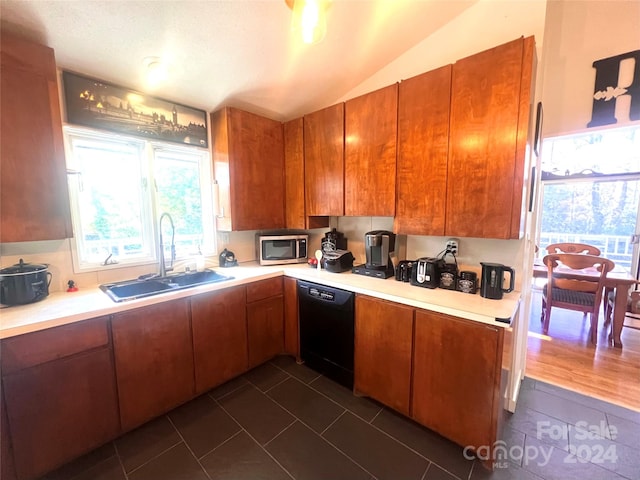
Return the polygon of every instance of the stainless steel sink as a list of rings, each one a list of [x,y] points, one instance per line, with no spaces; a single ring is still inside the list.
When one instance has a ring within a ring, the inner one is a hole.
[[[117,282],[100,285],[100,289],[108,295],[114,302],[119,302],[146,297],[169,291],[179,290],[206,284],[231,280],[235,277],[221,275],[214,271],[208,270],[200,272],[175,274],[162,277],[156,277],[145,279],[140,279]]]

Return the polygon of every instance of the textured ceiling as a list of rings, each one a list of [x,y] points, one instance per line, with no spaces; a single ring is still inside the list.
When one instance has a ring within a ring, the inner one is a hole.
[[[291,12],[283,0],[243,1],[219,1],[159,0],[155,1],[1,0],[2,28],[18,31],[55,49],[57,64],[61,67],[209,111],[224,105],[236,106],[280,120],[287,120],[332,104],[388,63],[450,21],[477,0],[333,0],[327,18],[327,34],[323,42],[309,46],[294,38],[290,30]],[[143,81],[143,58],[158,55],[167,61],[170,71],[169,81],[151,91]]]

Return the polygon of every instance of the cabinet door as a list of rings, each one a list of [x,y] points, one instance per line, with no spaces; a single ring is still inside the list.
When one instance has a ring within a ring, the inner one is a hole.
[[[517,40],[460,60],[453,65],[447,201],[445,234],[470,237],[514,239],[519,237],[522,213],[523,179],[530,102],[534,41],[530,38]]]
[[[191,298],[191,307],[196,393],[201,393],[214,387],[245,372],[248,368],[246,305],[245,287],[241,286],[196,296]]]
[[[16,480],[13,455],[13,450],[11,443],[9,428],[4,399],[4,394],[0,390],[0,477],[4,480]]]
[[[0,88],[1,92],[0,133],[2,144],[0,159],[1,168],[0,239],[1,243],[71,238],[69,205],[55,62],[53,49],[16,38],[3,31],[0,46],[1,65]]]
[[[121,421],[124,430],[129,430],[165,412],[191,398],[194,394],[194,375],[193,350],[189,314],[188,299],[180,299],[121,313],[114,316],[112,323],[114,350],[120,406]]]
[[[329,227],[329,217],[307,216],[305,212],[305,196],[304,149],[303,126],[303,117],[284,123],[285,192],[285,217],[286,227],[292,229],[300,229]]]
[[[103,347],[60,360],[56,360],[10,374],[3,377],[4,394],[11,433],[17,475],[19,479],[33,478],[48,472],[80,455],[97,447],[114,438],[119,432],[118,408],[112,356],[109,348]]]
[[[293,278],[284,277],[284,352],[297,358],[300,356],[299,345],[299,330],[298,307],[298,303],[297,280]]]
[[[350,100],[345,103],[345,215],[350,216],[395,216],[396,152],[398,83]]]
[[[285,185],[285,211],[286,227],[293,229],[306,229],[305,215],[304,180],[304,151],[303,128],[303,117],[284,123],[284,130]]]
[[[284,206],[284,161],[283,126],[280,122],[234,108],[225,108],[211,115],[212,123],[214,173],[218,184],[225,217],[218,220],[218,227],[222,230],[255,230],[285,227]]]
[[[432,312],[416,310],[413,385],[413,419],[461,445],[493,445],[497,434],[497,418],[502,408],[500,396],[501,360],[504,329]]]
[[[249,361],[249,367],[252,368],[263,363],[268,360],[283,352],[284,348],[283,317],[283,296],[281,295],[247,304],[248,341]]]
[[[409,415],[410,405],[411,371],[414,313],[413,308],[361,295],[356,296],[355,336],[355,392],[367,395],[404,414]]]
[[[394,220],[394,231],[399,234],[444,236],[445,232],[445,212],[447,188],[447,168],[449,133],[449,119],[451,76],[451,64],[443,67],[403,81],[399,84],[398,117],[398,142],[396,214]]]
[[[344,216],[344,104],[341,103],[304,116],[304,145],[305,167],[305,194],[306,216]]]

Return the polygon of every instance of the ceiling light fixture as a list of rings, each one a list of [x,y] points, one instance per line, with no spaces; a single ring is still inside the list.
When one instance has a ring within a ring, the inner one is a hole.
[[[309,44],[316,44],[324,39],[326,32],[326,12],[329,4],[329,0],[285,0],[285,2],[292,12],[291,28],[295,35],[299,35],[304,43]]]
[[[167,67],[160,57],[154,56],[150,56],[143,59],[143,64],[146,70],[145,75],[146,82],[149,87],[156,87],[167,79],[168,74]]]

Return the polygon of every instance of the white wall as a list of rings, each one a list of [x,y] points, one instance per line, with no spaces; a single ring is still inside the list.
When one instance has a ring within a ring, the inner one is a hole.
[[[640,2],[636,0],[629,1],[613,0],[582,0],[560,1],[548,1],[545,27],[544,66],[544,78],[542,92],[544,111],[543,134],[547,136],[584,130],[591,119],[595,77],[596,70],[591,65],[597,60],[640,49]],[[619,117],[619,124],[629,123],[628,116],[624,122]]]
[[[468,56],[521,37],[535,35],[538,54],[540,58],[544,29],[546,0],[481,0],[467,9],[454,20],[400,56],[335,102],[344,101],[388,85],[454,62]]]

